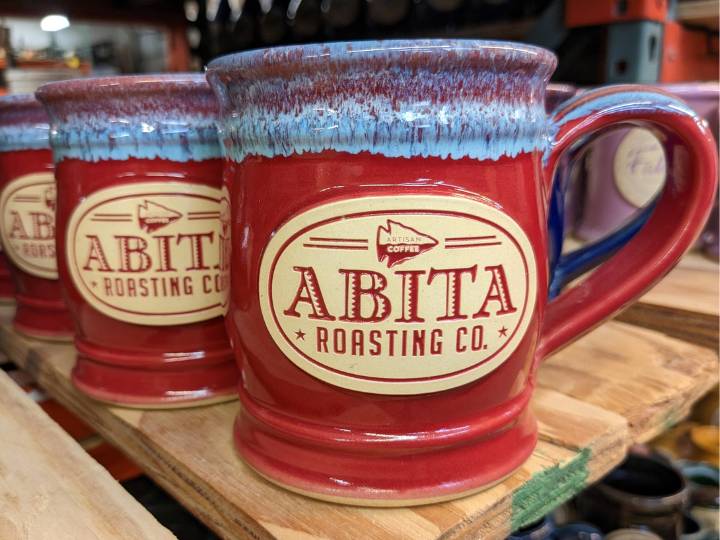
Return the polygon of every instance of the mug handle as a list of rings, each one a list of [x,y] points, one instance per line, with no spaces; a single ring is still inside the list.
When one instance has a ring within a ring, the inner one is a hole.
[[[655,130],[667,152],[667,182],[648,221],[631,240],[582,282],[566,290],[547,305],[538,348],[538,358],[543,359],[588,331],[623,308],[643,293],[668,272],[699,235],[711,210],[717,186],[717,156],[712,136],[698,115],[683,102],[661,91],[638,85],[623,85],[606,87],[581,94],[555,110],[551,122],[551,140],[544,167],[545,197],[550,197],[555,169],[563,152],[584,137],[613,124],[630,123]]]
[[[552,274],[549,289],[549,298],[553,299],[559,295],[568,283],[594,268],[614,254],[634,236],[645,224],[654,210],[658,198],[654,198],[651,202],[641,209],[628,222],[606,236],[572,251],[557,255],[557,262]],[[564,194],[556,195],[562,205],[564,202]]]

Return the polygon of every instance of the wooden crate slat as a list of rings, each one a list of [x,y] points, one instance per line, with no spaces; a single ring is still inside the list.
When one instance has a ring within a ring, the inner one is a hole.
[[[590,334],[545,362],[538,374],[539,385],[617,413],[627,419],[633,440],[643,442],[651,439],[688,414],[690,406],[718,383],[718,363],[716,353],[709,349],[675,339],[647,329],[616,322],[610,322],[596,329]]]
[[[0,439],[0,538],[8,539],[56,540],[60,538],[71,538],[79,540],[122,538],[141,540],[152,539],[170,539],[175,537],[114,480],[106,470],[94,460],[4,373],[0,370]]]
[[[710,260],[698,253],[692,252],[685,256],[671,272],[636,303],[617,316],[617,320],[655,330],[676,338],[692,342],[717,351],[720,325],[720,282],[718,278],[719,267],[717,262]]]

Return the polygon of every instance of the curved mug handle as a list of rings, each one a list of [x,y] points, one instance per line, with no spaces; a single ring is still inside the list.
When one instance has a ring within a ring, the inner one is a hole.
[[[656,197],[645,206],[641,208],[629,221],[616,230],[603,237],[574,250],[564,253],[557,253],[555,266],[552,271],[549,289],[549,298],[553,299],[559,295],[568,283],[594,268],[614,254],[634,236],[645,224],[654,210],[657,199]],[[563,205],[565,192],[556,190],[554,197]],[[564,230],[560,230],[559,238],[561,243],[564,236]],[[561,220],[563,213],[559,212],[555,219]],[[561,244],[557,251],[561,251]]]
[[[712,136],[698,115],[683,102],[666,93],[645,86],[626,85],[607,87],[583,93],[555,110],[551,120],[552,136],[551,146],[546,157],[544,178],[548,184],[552,183],[556,167],[564,151],[580,139],[612,124],[623,123],[638,124],[655,130],[667,151],[667,182],[648,220],[624,247],[602,264],[581,283],[566,290],[547,304],[537,355],[541,360],[566,345],[624,307],[647,290],[669,270],[699,235],[711,210],[717,185],[717,156]],[[552,185],[545,185],[546,197],[552,193]]]

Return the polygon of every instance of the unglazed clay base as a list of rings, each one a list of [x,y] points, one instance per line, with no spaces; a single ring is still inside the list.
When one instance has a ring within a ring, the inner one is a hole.
[[[72,343],[74,338],[73,333],[63,334],[41,333],[34,329],[30,330],[27,329],[22,325],[16,322],[12,324],[16,331],[25,337],[32,339],[56,343]]]
[[[307,497],[323,501],[354,506],[387,508],[417,506],[449,501],[462,498],[482,492],[490,489],[501,483],[514,474],[514,471],[491,483],[465,491],[433,497],[403,499],[361,498],[334,496],[323,493],[304,490],[294,486],[283,483],[264,474],[245,461],[243,462],[258,475],[271,483],[287,490]]]

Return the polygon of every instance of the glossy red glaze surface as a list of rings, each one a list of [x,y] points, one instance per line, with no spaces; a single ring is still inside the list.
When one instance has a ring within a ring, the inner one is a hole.
[[[49,339],[71,339],[73,331],[72,322],[63,298],[58,280],[47,279],[32,275],[19,268],[3,254],[3,259],[7,262],[14,284],[16,294],[17,308],[13,324],[18,331],[33,337]],[[54,170],[51,150],[37,149],[35,150],[14,150],[0,153],[0,191],[12,180],[23,175]]]
[[[57,239],[60,278],[76,327],[77,362],[73,372],[73,382],[84,392],[100,400],[136,406],[186,404],[234,395],[237,373],[221,317],[193,323],[173,326],[150,326],[125,322],[100,313],[82,297],[69,274],[65,234],[60,234]],[[123,161],[88,162],[76,159],[64,159],[57,166],[58,199],[57,220],[58,231],[66,231],[70,215],[77,204],[96,191],[114,186],[164,179],[219,187],[222,167],[220,159],[181,163],[158,159],[130,159]]]

